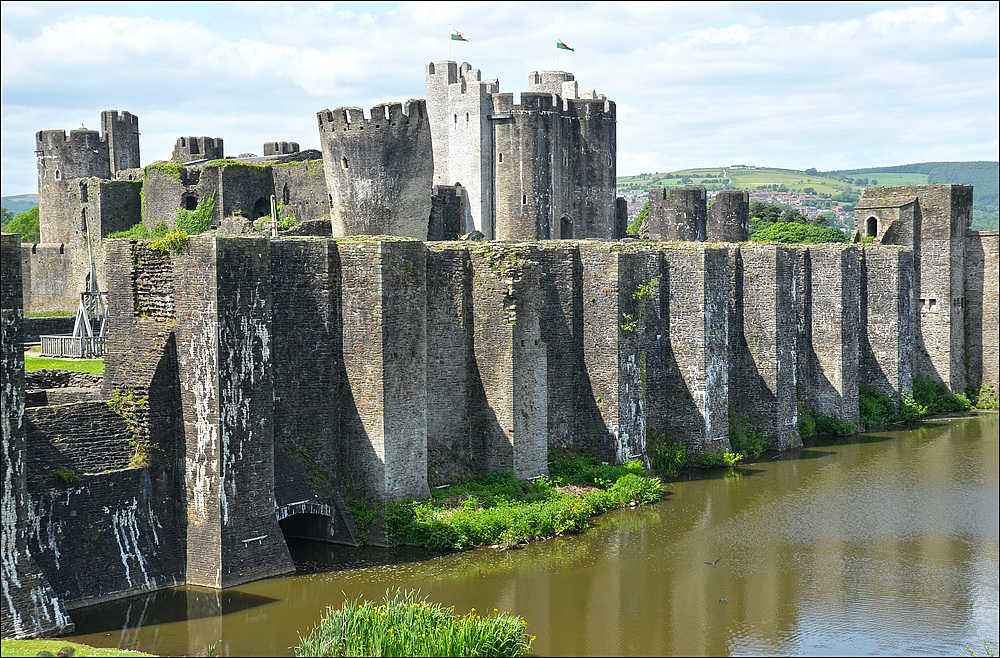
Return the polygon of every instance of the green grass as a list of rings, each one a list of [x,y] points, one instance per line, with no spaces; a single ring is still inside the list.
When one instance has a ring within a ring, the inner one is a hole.
[[[64,317],[73,316],[77,313],[74,311],[43,311],[39,312],[26,313],[24,317],[30,318]]]
[[[99,359],[68,359],[44,357],[39,355],[40,347],[34,346],[25,352],[25,371],[33,371],[47,369],[57,369],[96,374],[104,372],[104,361]]]
[[[608,465],[586,456],[575,459],[558,461],[550,466],[550,477],[541,477],[529,481],[518,480],[509,472],[496,472],[459,483],[444,489],[435,489],[431,500],[425,502],[407,501],[389,504],[386,509],[386,530],[390,542],[397,545],[421,546],[436,550],[459,550],[478,546],[513,545],[542,537],[581,531],[591,517],[606,510],[654,502],[663,496],[659,479],[648,477],[641,463],[636,461],[620,465]]]
[[[698,168],[634,176],[622,176],[617,179],[617,190],[624,191],[632,189],[647,190],[653,187],[678,187],[687,185],[702,186],[712,189],[746,189],[753,190],[762,185],[775,185],[787,187],[789,191],[803,192],[807,187],[812,187],[816,193],[833,195],[844,192],[858,193],[862,188],[836,179],[795,170],[775,168],[741,169],[725,168],[725,175],[722,168]],[[691,178],[690,184],[681,182],[685,177]],[[731,182],[727,183],[719,180],[727,176]]]
[[[40,651],[47,651],[54,655],[62,649],[68,647],[72,648],[75,656],[154,656],[152,654],[129,650],[106,648],[97,648],[87,645],[59,639],[9,640],[4,639],[2,643],[2,654],[4,658],[36,656]]]
[[[366,601],[345,601],[338,610],[328,606],[321,621],[295,647],[295,656],[529,656],[533,637],[527,635],[525,622],[519,617],[506,614],[478,615],[474,609],[465,615],[455,614],[454,609],[428,602],[413,591],[387,590],[382,606]]]

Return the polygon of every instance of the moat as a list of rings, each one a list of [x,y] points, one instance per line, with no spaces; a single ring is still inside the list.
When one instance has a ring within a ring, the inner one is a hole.
[[[517,551],[480,550],[444,555],[410,550],[354,549],[308,542],[291,546],[299,573],[220,591],[184,588],[71,612],[78,632],[72,639],[100,646],[116,646],[165,655],[204,655],[216,642],[215,655],[287,655],[328,604],[339,605],[347,597],[379,598],[388,587],[413,588],[460,612],[503,610],[522,616],[535,636],[535,655],[689,655],[808,654],[813,655],[962,654],[967,646],[982,654],[984,638],[995,651],[1000,624],[998,570],[998,466],[1000,419],[995,412],[967,418],[931,420],[906,429],[872,432],[845,442],[814,444],[778,459],[737,468],[734,474],[671,483],[664,501],[648,507],[605,514],[586,533],[539,542]]]

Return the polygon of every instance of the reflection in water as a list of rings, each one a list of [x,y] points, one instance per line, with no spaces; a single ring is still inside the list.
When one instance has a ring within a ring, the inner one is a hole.
[[[483,550],[444,555],[409,549],[384,550],[302,543],[292,546],[300,573],[217,593],[190,587],[72,613],[82,642],[169,654],[203,654],[218,640],[217,655],[290,654],[299,636],[318,620],[326,605],[361,596],[378,599],[388,587],[412,588],[461,612],[499,609],[523,616],[536,639],[536,654],[642,655],[697,654],[953,654],[986,641],[998,646],[998,415],[984,414],[974,418],[925,423],[914,429],[869,434],[860,439],[804,448],[798,457],[742,467],[733,474],[672,483],[665,501],[649,507],[606,514],[587,533],[540,542],[518,551]]]

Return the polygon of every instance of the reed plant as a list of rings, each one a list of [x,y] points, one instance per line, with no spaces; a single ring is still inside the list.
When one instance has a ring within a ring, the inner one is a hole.
[[[457,615],[453,607],[447,608],[418,597],[418,592],[387,589],[382,605],[367,601],[346,601],[338,610],[328,606],[322,620],[294,648],[296,656],[524,656],[529,654],[534,637],[527,634],[523,618],[506,614],[478,615],[474,609],[467,615]]]

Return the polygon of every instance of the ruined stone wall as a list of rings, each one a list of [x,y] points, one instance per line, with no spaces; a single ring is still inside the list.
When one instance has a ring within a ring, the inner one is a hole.
[[[293,213],[299,222],[328,218],[329,210],[329,203],[325,175],[321,159],[272,164],[271,169],[276,201],[283,204],[283,217]]]
[[[967,382],[970,387],[991,386],[996,390],[1000,387],[1000,346],[997,338],[1000,333],[1000,288],[998,284],[1000,265],[1000,231],[971,232],[967,234],[965,253],[965,337],[968,362]]]
[[[0,553],[0,569],[2,573],[2,596],[0,600],[0,626],[3,638],[23,638],[71,632],[73,627],[62,602],[54,593],[45,574],[40,568],[28,546],[29,502],[27,488],[27,466],[26,461],[24,363],[22,346],[22,284],[20,276],[19,235],[5,234],[0,237],[0,402],[3,412],[0,422],[0,441],[2,445],[2,549]]]
[[[149,469],[139,468],[83,476],[77,481],[65,483],[49,478],[29,483],[30,499],[27,518],[28,547],[50,580],[54,592],[69,609],[183,584],[184,543],[177,540],[176,529],[178,519],[165,512],[160,498],[167,494],[154,479]]]
[[[801,310],[799,320],[803,329],[796,349],[799,397],[804,404],[822,415],[835,417],[844,422],[854,423],[858,422],[859,348],[859,253],[857,247],[811,245],[803,250],[804,264],[799,273],[807,281],[795,306]]]
[[[480,441],[479,451],[487,471],[511,470],[519,479],[547,474],[547,411],[545,346],[541,342],[539,322],[540,303],[538,263],[530,258],[530,250],[519,246],[484,245],[470,249],[472,271],[473,339],[476,375],[472,405],[472,439]]]
[[[623,461],[645,452],[645,421],[641,357],[642,333],[638,328],[637,300],[632,297],[637,286],[647,280],[644,260],[640,254],[620,252],[611,245],[597,242],[580,243],[580,256],[583,274],[583,352],[584,370],[578,385],[580,409],[575,447],[587,450],[608,460]]]
[[[865,245],[860,252],[859,289],[859,345],[860,361],[859,384],[890,396],[900,405],[902,393],[911,393],[914,373],[913,344],[914,319],[912,307],[912,295],[914,275],[913,253],[900,247]]]
[[[547,410],[547,441],[550,448],[573,448],[578,429],[576,421],[579,402],[576,392],[577,382],[582,373],[583,336],[582,315],[583,302],[582,279],[582,267],[579,251],[573,243],[562,241],[555,243],[537,243],[530,252],[530,258],[539,264],[541,301],[539,322],[541,341],[545,347]]]
[[[341,280],[339,255],[334,242],[324,239],[307,238],[271,241],[271,284],[273,291],[273,328],[274,416],[275,502],[280,511],[303,501],[329,508],[326,528],[311,535],[315,539],[342,542],[353,542],[342,521],[343,503],[337,494],[341,473],[352,469],[341,465],[340,442],[341,398],[345,380],[342,357]]]
[[[48,311],[75,311],[79,302],[79,292],[72,283],[80,258],[74,250],[64,244],[24,243],[21,247],[21,263],[23,275],[23,285],[24,313],[30,313]],[[84,255],[82,261],[88,258]]]
[[[426,318],[427,370],[427,462],[429,487],[439,486],[480,473],[483,456],[480,450],[474,448],[471,405],[475,362],[473,350],[472,267],[468,250],[461,243],[428,244],[426,272],[427,303]]]
[[[661,408],[652,427],[654,435],[664,434],[685,444],[694,455],[709,450],[728,450],[729,380],[729,255],[725,249],[686,244],[672,244],[663,248],[665,266],[661,285],[665,293],[663,312],[665,316],[661,331],[665,337],[661,372],[656,372],[647,356],[646,363],[646,380],[650,389],[656,388]]]
[[[273,456],[273,372],[269,241],[265,239],[221,238],[209,235],[193,237],[177,257],[175,272],[178,360],[185,440],[188,532],[186,582],[215,587],[227,587],[294,569],[275,516]]]
[[[707,194],[705,188],[693,187],[680,187],[667,190],[660,188],[652,188],[649,192],[650,207],[648,225],[648,235],[651,240],[678,241],[704,241],[706,237]]]
[[[761,429],[769,436],[771,449],[784,449],[801,443],[797,428],[796,371],[796,342],[798,330],[794,296],[796,285],[795,256],[789,248],[772,245],[743,244],[739,248],[739,271],[736,275],[738,295],[736,316],[742,324],[735,341],[730,341],[730,388],[731,404],[737,412],[748,416],[752,426]]]
[[[427,472],[426,344],[426,247],[419,241],[343,241],[338,242],[342,277],[343,359],[347,377],[341,424],[343,452],[342,463],[353,465],[345,477],[348,488],[378,498],[428,497]]]
[[[26,437],[29,457],[28,464],[29,474],[47,479],[56,471],[70,469],[79,475],[127,468],[132,450],[128,442],[134,439],[123,419],[112,411],[104,401],[33,407],[26,412]]]
[[[425,100],[409,100],[405,109],[398,103],[381,104],[372,108],[370,118],[365,118],[361,108],[339,108],[335,111],[323,110],[318,115],[326,182],[330,199],[333,236],[338,237],[353,235],[389,235],[425,239],[430,211],[430,193],[433,177],[433,153]]]

